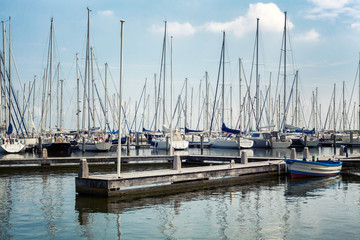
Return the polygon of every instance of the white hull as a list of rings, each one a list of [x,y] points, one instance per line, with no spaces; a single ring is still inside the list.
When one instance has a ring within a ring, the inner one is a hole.
[[[175,141],[174,140],[171,144],[169,139],[168,145],[169,144],[168,148],[167,149],[166,143],[166,139],[164,138],[156,138],[158,139],[154,139],[153,142],[154,143],[153,148],[161,150],[171,149],[170,148],[172,144],[174,150],[184,150],[188,149],[189,145],[189,142],[185,140]]]
[[[8,141],[3,144],[0,145],[0,148],[1,152],[6,153],[18,153],[24,150],[25,150],[25,145],[17,140],[18,139],[10,139],[10,142],[7,138]]]
[[[285,148],[289,148],[292,143],[292,141],[287,141],[283,142],[279,141],[274,141],[276,142],[272,142],[272,148],[275,149]]]
[[[112,143],[110,142],[100,142],[96,143],[86,142],[85,145],[85,151],[107,151],[111,149]],[[80,150],[82,151],[83,149],[83,143],[80,142],[78,145]]]
[[[216,138],[210,141],[210,147],[217,148],[226,148],[231,149],[229,148],[237,149],[239,146],[237,140],[223,137],[218,137],[220,138]],[[240,141],[240,148],[251,148],[253,145],[253,141],[248,139],[241,138]]]

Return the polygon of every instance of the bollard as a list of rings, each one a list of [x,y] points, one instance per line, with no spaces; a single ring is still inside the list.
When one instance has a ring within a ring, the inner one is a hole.
[[[309,151],[308,147],[304,147],[303,155],[303,159],[308,159],[310,155],[309,156]]]
[[[136,148],[138,149],[140,147],[139,144],[139,134],[140,133],[136,132],[135,141],[136,139]]]
[[[291,148],[290,160],[291,159],[296,159],[297,157],[296,153],[296,149],[295,148]]]
[[[241,164],[248,164],[248,157],[246,151],[242,151],[241,154]]]
[[[181,159],[179,155],[175,155],[174,157],[173,164],[173,170],[177,170],[180,171],[181,169]]]
[[[127,154],[129,157],[130,153],[130,136],[128,136],[126,137],[127,145]]]
[[[82,141],[82,153],[85,153],[85,136],[83,136]]]
[[[48,158],[48,153],[46,148],[44,148],[42,152],[43,157],[44,159]]]
[[[86,159],[81,159],[80,161],[80,165],[78,175],[79,178],[88,178],[89,176],[89,170],[88,166],[87,161]]]
[[[39,148],[39,153],[42,154],[42,137],[39,137],[38,143],[39,145],[38,150]]]
[[[169,151],[169,136],[166,136],[166,151]]]
[[[345,146],[343,145],[340,146],[340,151],[339,155],[342,156],[346,155],[345,154],[345,151],[344,150]]]

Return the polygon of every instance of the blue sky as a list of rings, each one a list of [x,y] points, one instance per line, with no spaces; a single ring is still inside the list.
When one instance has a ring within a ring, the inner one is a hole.
[[[159,74],[164,24],[165,19],[168,23],[168,36],[173,36],[173,61],[174,95],[179,94],[185,78],[189,78],[189,89],[194,88],[194,99],[199,88],[200,80],[204,78],[205,70],[209,73],[211,83],[215,87],[222,40],[222,31],[226,31],[226,84],[233,86],[234,102],[238,95],[238,58],[242,59],[246,77],[249,81],[251,72],[256,26],[256,17],[260,19],[259,59],[262,91],[266,90],[271,72],[272,78],[272,86],[275,86],[279,66],[284,19],[284,11],[287,11],[291,47],[289,46],[288,53],[295,62],[288,65],[288,87],[292,80],[291,74],[299,69],[300,84],[305,111],[309,110],[312,93],[317,86],[319,90],[319,102],[322,106],[321,111],[324,119],[329,104],[334,84],[337,85],[337,105],[341,98],[343,81],[345,81],[345,91],[348,104],[353,89],[359,58],[360,22],[360,1],[348,0],[269,1],[201,0],[181,0],[163,1],[159,0],[81,1],[56,0],[52,1],[37,1],[1,0],[0,19],[5,22],[11,15],[11,34],[13,55],[23,84],[32,81],[34,75],[41,76],[45,67],[51,17],[54,17],[55,51],[55,62],[61,63],[61,77],[65,83],[66,102],[67,109],[64,126],[74,128],[75,109],[73,108],[76,90],[75,54],[79,53],[81,60],[81,71],[84,72],[87,14],[87,7],[91,8],[91,44],[94,48],[97,62],[102,72],[104,63],[109,63],[111,75],[117,89],[119,74],[120,19],[125,19],[124,32],[124,100],[133,105],[138,101],[146,78],[148,79],[148,93],[152,94],[154,73]],[[358,85],[355,85],[355,92],[351,104],[358,101]]]

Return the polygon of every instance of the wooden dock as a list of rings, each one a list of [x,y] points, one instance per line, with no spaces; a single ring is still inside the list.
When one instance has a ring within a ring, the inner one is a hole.
[[[108,197],[113,196],[119,196],[123,198],[134,197],[139,197],[161,195],[165,193],[181,192],[182,191],[197,188],[202,188],[211,185],[218,185],[228,184],[232,182],[241,181],[241,177],[257,174],[278,174],[285,169],[285,163],[281,160],[277,160],[257,162],[253,162],[238,164],[233,161],[228,164],[198,167],[181,168],[178,163],[175,156],[174,164],[179,166],[172,169],[167,169],[139,172],[121,173],[119,178],[117,174],[95,175],[84,175],[80,176],[75,179],[77,193],[82,194]],[[86,169],[87,162],[83,161],[82,167]],[[87,170],[79,172],[84,173]]]

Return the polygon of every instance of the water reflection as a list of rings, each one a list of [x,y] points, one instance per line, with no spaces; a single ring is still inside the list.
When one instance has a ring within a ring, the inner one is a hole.
[[[321,190],[328,188],[334,187],[338,186],[341,183],[342,177],[340,174],[335,176],[330,177],[310,178],[306,178],[292,179],[288,182],[287,187],[285,194],[286,196],[297,197],[306,197],[310,196],[314,197],[317,196],[321,196]]]

